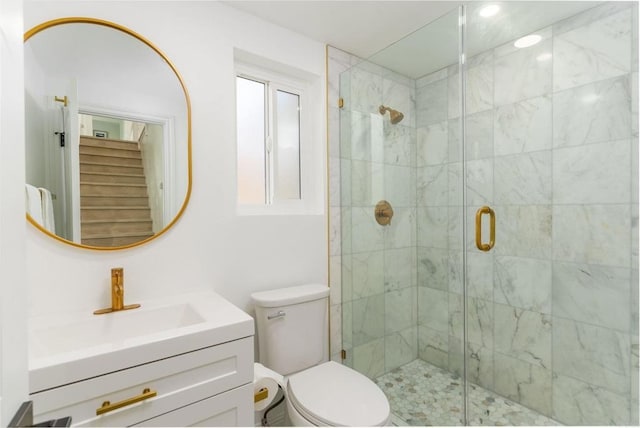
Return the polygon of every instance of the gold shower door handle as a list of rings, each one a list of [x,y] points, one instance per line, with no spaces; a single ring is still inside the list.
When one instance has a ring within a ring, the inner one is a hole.
[[[487,206],[483,206],[477,210],[476,215],[475,223],[476,231],[476,245],[478,249],[485,252],[489,251],[494,247],[495,243],[495,214],[494,210]],[[490,236],[489,243],[482,243],[482,218],[483,214],[489,214],[490,220]]]

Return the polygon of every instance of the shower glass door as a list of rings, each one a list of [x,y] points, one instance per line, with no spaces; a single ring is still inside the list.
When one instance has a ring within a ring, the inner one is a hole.
[[[514,1],[494,3],[468,2],[365,60],[328,47],[332,357],[373,379],[388,396],[395,425],[638,425],[638,11],[636,2]]]
[[[466,9],[465,68],[465,159],[464,163],[467,239],[466,248],[467,331],[467,360],[469,388],[469,420],[470,424],[545,425],[557,422],[568,425],[638,425],[638,255],[637,2],[530,2],[470,3]]]
[[[329,52],[330,78],[334,78],[343,105],[333,113],[339,115],[339,147],[330,149],[333,184],[340,178],[339,207],[332,205],[332,222],[340,221],[340,250],[331,253],[340,254],[341,278],[341,329],[345,363],[374,380],[389,398],[395,423],[401,425],[464,425],[462,310],[462,260],[461,231],[463,202],[460,183],[450,182],[449,176],[460,173],[462,165],[460,103],[456,90],[461,79],[458,69],[460,34],[458,8],[366,60],[333,50]]]

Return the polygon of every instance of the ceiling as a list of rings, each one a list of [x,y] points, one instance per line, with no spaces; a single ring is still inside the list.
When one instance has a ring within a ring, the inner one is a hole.
[[[512,45],[513,41],[523,36],[534,33],[544,34],[541,30],[555,23],[599,4],[592,1],[480,1],[470,2],[466,10],[466,24],[465,53],[468,58],[506,44]],[[366,59],[395,71],[405,76],[416,79],[458,62],[459,39],[458,16],[456,11],[452,11],[439,18],[372,56]],[[500,6],[499,13],[490,17],[482,17],[479,12],[488,4]]]
[[[157,52],[144,43],[126,33],[104,26],[82,23],[68,23],[47,28],[31,36],[25,43],[25,78],[31,87],[37,85],[41,76],[52,82],[64,82],[65,86],[74,80],[78,86],[78,101],[82,106],[101,107],[106,108],[105,91],[113,92],[112,87],[120,88],[118,94],[130,94],[129,104],[130,112],[139,111],[150,115],[159,113],[181,115],[185,109],[184,92],[174,72]],[[149,111],[148,105],[156,105],[157,111]],[[70,97],[74,98],[73,93],[68,93]]]
[[[457,7],[464,2],[454,1],[401,1],[397,0],[363,1],[325,0],[253,1],[229,0],[225,4],[314,39],[376,63],[411,78],[417,78],[456,62],[458,49],[458,24]],[[469,1],[467,13],[467,55],[470,56],[505,43],[597,5],[597,1]],[[488,3],[500,5],[500,12],[492,18],[480,18],[477,11]]]
[[[230,0],[223,3],[273,23],[307,36],[311,39],[325,43],[360,57],[366,58],[457,7],[462,2],[454,1],[415,1],[387,0],[374,1],[326,0],[322,1],[310,0],[300,0],[278,1],[265,0],[259,1]]]

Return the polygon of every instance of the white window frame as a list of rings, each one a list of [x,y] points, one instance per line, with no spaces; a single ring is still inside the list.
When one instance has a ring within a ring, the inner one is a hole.
[[[312,151],[312,124],[309,89],[311,83],[282,72],[275,71],[255,65],[242,62],[236,62],[234,81],[234,88],[237,77],[241,77],[265,84],[266,92],[265,108],[266,114],[266,130],[267,134],[265,144],[266,167],[265,204],[252,204],[242,203],[237,199],[237,206],[239,215],[290,214],[310,214],[313,209],[313,198],[312,165],[310,165],[309,156]],[[275,98],[278,90],[291,93],[299,96],[299,123],[300,129],[299,160],[300,199],[276,199],[275,194],[275,166],[277,162],[276,135]],[[238,165],[238,160],[236,155],[236,168]],[[238,196],[236,187],[236,198]]]

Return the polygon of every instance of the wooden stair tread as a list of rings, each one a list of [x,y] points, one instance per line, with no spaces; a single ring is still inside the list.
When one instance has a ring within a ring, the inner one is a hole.
[[[87,165],[108,166],[114,166],[123,167],[134,168],[143,169],[143,166],[135,165],[123,165],[118,163],[102,162],[83,161],[81,160],[79,164],[80,164],[81,168],[83,165]]]
[[[132,223],[149,222],[153,221],[149,218],[141,218],[137,219],[133,218],[134,219],[119,219],[115,220],[111,219],[103,220],[85,220],[81,221],[81,224],[92,224],[113,223]]]
[[[142,204],[148,203],[148,197],[136,199],[134,198],[116,198],[110,197],[105,198],[91,197],[89,199],[84,201],[82,207],[103,207],[108,208],[114,206],[129,206],[129,204],[132,206],[138,206]]]
[[[98,139],[92,140],[86,140],[83,136],[81,139],[80,146],[89,147],[117,147],[118,145],[125,146],[131,146],[137,148],[139,143],[135,141],[125,140]],[[116,143],[116,146],[112,145],[112,143]]]
[[[105,138],[97,137],[86,135],[82,135],[80,140],[85,140],[91,142],[116,142],[123,143],[138,144],[138,142],[133,140],[126,140],[111,138]]]
[[[82,173],[81,171],[81,175],[82,174],[96,175],[105,176],[130,177],[135,178],[145,177],[145,175],[143,174],[115,173],[103,172],[86,172]]]
[[[129,158],[119,157],[101,156],[80,154],[81,158],[80,157],[79,163],[81,167],[85,164],[92,164],[118,166],[122,166],[137,167],[142,168],[142,159],[138,158]]]
[[[79,152],[80,155],[86,155],[99,156],[121,158],[129,158],[142,159],[141,155],[140,150],[118,148],[100,147],[80,147]]]
[[[81,197],[83,198],[88,197],[109,198],[147,198],[148,196],[125,195],[120,195],[116,196],[112,195],[89,194],[87,194],[83,192]]]
[[[144,174],[144,168],[139,165],[135,166],[127,165],[115,165],[93,164],[88,165],[86,164],[82,165],[81,163],[80,168],[80,172],[81,176],[87,174],[93,174],[97,172],[111,173],[114,172],[128,174],[136,174],[140,173]]]
[[[121,237],[89,239],[83,239],[82,244],[90,246],[99,247],[127,247],[136,244],[138,244],[152,238],[152,236],[136,236],[132,237]]]
[[[120,150],[130,152],[134,152],[133,155],[117,153],[86,153],[80,150],[79,154],[82,155],[101,157],[113,158],[118,159],[132,159],[141,160],[142,158],[138,152],[136,157],[136,151],[131,150],[117,149],[108,149],[111,150]]]
[[[140,151],[137,145],[129,147],[112,146],[106,145],[90,145],[80,144],[80,150],[87,149],[91,150],[95,149],[102,150],[111,150],[124,151],[128,151],[136,153],[139,153]]]
[[[100,182],[84,181],[80,181],[80,185],[104,186],[113,187],[142,187],[147,188],[146,184],[132,183],[118,183]]]
[[[147,210],[151,209],[147,206],[85,206],[80,209],[84,210]]]
[[[155,234],[152,232],[147,233],[129,232],[130,233],[123,232],[124,233],[113,234],[101,235],[103,234],[87,235],[83,235],[82,239],[103,239],[123,237],[149,237]]]

